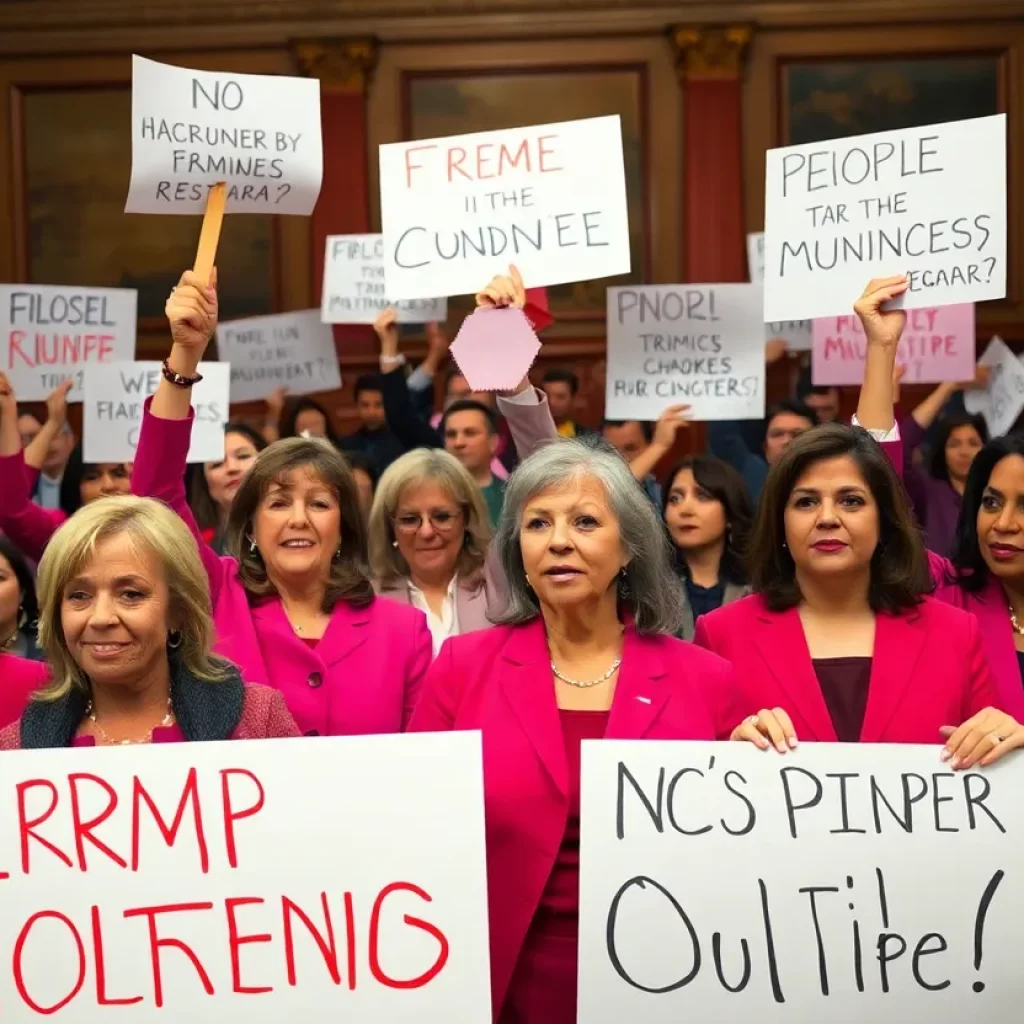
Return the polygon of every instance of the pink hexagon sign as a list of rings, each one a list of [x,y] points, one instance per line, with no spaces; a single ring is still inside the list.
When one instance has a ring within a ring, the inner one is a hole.
[[[512,390],[517,387],[532,365],[540,349],[540,343],[523,311],[516,308],[500,308],[480,307],[465,319],[449,351],[474,391]]]

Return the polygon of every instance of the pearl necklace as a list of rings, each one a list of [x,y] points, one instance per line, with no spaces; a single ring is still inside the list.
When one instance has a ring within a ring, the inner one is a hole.
[[[620,668],[622,661],[621,657],[615,660],[610,667],[604,674],[597,678],[589,681],[579,681],[571,678],[565,675],[557,668],[553,659],[551,660],[550,665],[553,674],[561,681],[578,688],[590,688],[600,684],[608,680]]]
[[[1012,605],[1010,605],[1009,610],[1012,628],[1019,635],[1024,636],[1024,628],[1019,623]]]
[[[156,728],[166,728],[174,723],[175,719],[170,696],[168,697],[166,714],[158,726],[151,728],[145,736],[141,738],[116,739],[109,736],[98,722],[91,699],[86,708],[85,716],[92,724],[99,739],[106,745],[133,745],[151,743],[153,733]]]

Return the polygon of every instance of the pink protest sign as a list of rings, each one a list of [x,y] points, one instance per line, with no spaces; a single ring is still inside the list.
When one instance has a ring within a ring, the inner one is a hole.
[[[904,369],[903,381],[909,383],[933,383],[966,381],[973,378],[975,363],[975,320],[973,304],[958,304],[949,306],[908,310],[906,323],[896,359]],[[815,385],[858,385],[862,382],[867,342],[859,319],[853,314],[846,316],[813,320],[812,361],[812,380]]]
[[[466,318],[449,351],[472,389],[476,391],[513,390],[530,369],[540,348],[540,344],[523,310],[512,308],[498,308],[480,307]]]

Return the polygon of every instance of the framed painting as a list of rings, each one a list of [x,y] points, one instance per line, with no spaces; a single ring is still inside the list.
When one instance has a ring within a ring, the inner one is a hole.
[[[554,286],[547,290],[552,313],[561,321],[605,319],[605,292],[609,286],[644,282],[649,268],[646,113],[647,105],[646,67],[641,64],[560,68],[535,67],[522,70],[468,71],[406,71],[402,73],[403,138],[414,140],[619,114],[621,119],[631,247],[631,273],[619,277]]]
[[[21,150],[21,202],[16,204],[26,251],[19,255],[20,270],[29,282],[137,288],[140,332],[162,330],[163,307],[168,293],[182,271],[193,263],[201,222],[199,217],[127,215],[124,211],[131,166],[131,87],[90,85],[86,86],[21,89],[15,93],[15,151]],[[275,218],[238,215],[226,218],[218,251],[221,316],[225,320],[275,311]]]
[[[786,145],[810,143],[857,135],[991,115],[1004,111],[1002,57],[995,55],[964,55],[837,59],[800,59],[781,62],[780,143]]]

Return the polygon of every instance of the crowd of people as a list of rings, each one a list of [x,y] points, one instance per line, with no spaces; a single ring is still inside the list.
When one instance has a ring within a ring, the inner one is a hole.
[[[355,385],[361,427],[348,437],[334,437],[330,414],[313,399],[271,395],[263,423],[228,422],[223,461],[186,467],[192,424],[191,389],[218,321],[217,289],[187,271],[166,302],[171,340],[157,391],[145,405],[135,464],[88,464],[67,422],[67,386],[50,395],[45,423],[19,409],[12,383],[0,373],[0,745],[5,749],[473,729],[482,731],[493,1008],[500,1024],[575,1021],[580,817],[580,750],[583,739],[736,740],[786,754],[802,742],[930,743],[953,770],[989,766],[1024,740],[1024,438],[987,436],[984,423],[955,406],[959,385],[941,385],[904,420],[894,416],[903,313],[886,305],[908,287],[906,277],[872,281],[854,306],[868,342],[864,378],[853,424],[840,423],[837,390],[802,386],[797,397],[770,409],[759,439],[741,423],[710,424],[708,453],[687,457],[658,479],[656,470],[689,422],[686,406],[670,406],[656,423],[606,421],[590,430],[575,420],[576,377],[557,369],[502,394],[474,392],[456,368],[446,369],[447,340],[432,324],[427,359],[410,372],[401,353],[394,312],[377,319],[381,372]],[[478,305],[524,307],[524,284],[513,267],[480,291]],[[447,372],[443,409],[430,408],[435,378]],[[783,354],[771,341],[765,359]]]

